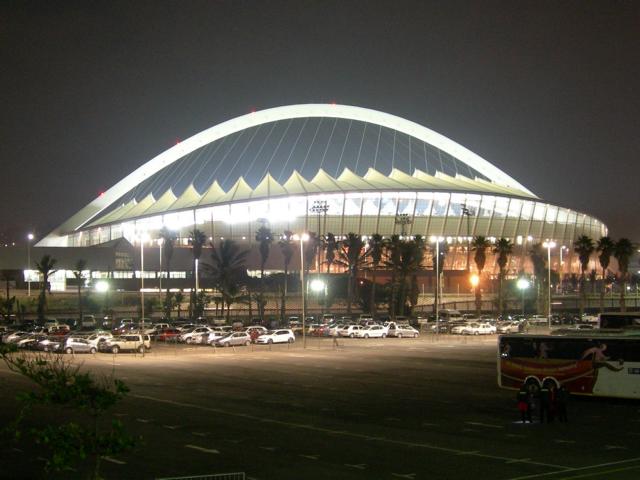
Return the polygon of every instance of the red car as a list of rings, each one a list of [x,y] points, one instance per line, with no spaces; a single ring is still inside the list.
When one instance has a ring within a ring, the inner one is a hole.
[[[173,328],[166,329],[161,329],[155,336],[156,341],[166,341],[164,342],[173,341],[177,341],[177,339],[181,334],[180,330]]]

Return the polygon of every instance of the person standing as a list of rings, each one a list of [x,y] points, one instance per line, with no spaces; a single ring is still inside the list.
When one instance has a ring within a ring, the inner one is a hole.
[[[549,422],[550,394],[549,387],[544,383],[540,389],[539,402],[540,400],[540,407],[539,411],[540,417],[540,423],[545,423],[545,417]]]
[[[524,425],[524,423],[531,423],[531,410],[529,400],[529,396],[526,387],[523,385],[517,394],[517,406],[521,416],[521,421]]]
[[[567,406],[569,398],[569,394],[567,390],[563,385],[558,389],[556,401],[557,401],[557,410],[558,418],[559,422],[564,423],[568,422],[567,411]]]

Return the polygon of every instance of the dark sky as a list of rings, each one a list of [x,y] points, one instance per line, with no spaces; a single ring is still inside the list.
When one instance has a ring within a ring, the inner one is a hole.
[[[128,173],[174,143],[220,122],[255,109],[296,103],[335,102],[374,108],[413,120],[455,140],[501,168],[545,200],[593,214],[609,225],[611,236],[640,240],[638,205],[640,198],[640,2],[634,1],[468,1],[238,1],[12,1],[0,2],[0,163],[0,230],[18,241],[30,229],[45,234]]]

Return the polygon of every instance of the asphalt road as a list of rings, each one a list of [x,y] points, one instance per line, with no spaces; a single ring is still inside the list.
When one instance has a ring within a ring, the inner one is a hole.
[[[209,347],[159,346],[145,356],[104,354],[77,356],[75,360],[99,374],[114,374],[132,389],[128,397],[114,412],[132,433],[142,436],[143,442],[132,452],[103,461],[103,475],[111,479],[175,477],[246,471],[247,478],[260,479],[513,479],[640,479],[640,402],[582,398],[571,399],[568,424],[519,424],[514,392],[500,389],[496,386],[495,338],[443,337],[436,339],[344,339],[336,350],[329,339],[309,339],[306,350],[300,344],[215,350]],[[16,449],[3,448],[1,478],[35,478],[42,463],[37,452],[25,444]],[[2,417],[5,422],[14,410],[13,396],[27,384],[0,366]],[[84,478],[80,472],[71,470],[58,478]]]

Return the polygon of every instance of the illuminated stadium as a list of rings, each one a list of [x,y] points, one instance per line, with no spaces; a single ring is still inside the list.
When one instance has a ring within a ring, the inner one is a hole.
[[[545,202],[516,180],[461,145],[421,125],[393,115],[359,107],[328,104],[311,104],[280,107],[249,113],[207,129],[165,151],[135,170],[42,239],[37,247],[90,247],[123,238],[134,244],[141,234],[156,240],[163,225],[176,232],[177,244],[187,247],[189,234],[196,227],[213,240],[232,239],[256,250],[255,231],[266,224],[276,236],[287,230],[297,233],[313,231],[323,235],[331,231],[338,238],[352,232],[366,237],[376,232],[386,237],[396,234],[445,237],[451,248],[445,268],[453,270],[466,268],[466,251],[470,237],[509,238],[517,248],[508,268],[513,273],[521,269],[527,246],[550,239],[569,247],[580,234],[596,239],[607,234],[606,225],[590,215]],[[568,248],[566,271],[577,270],[577,260]],[[278,269],[281,262],[275,254],[270,268]]]

